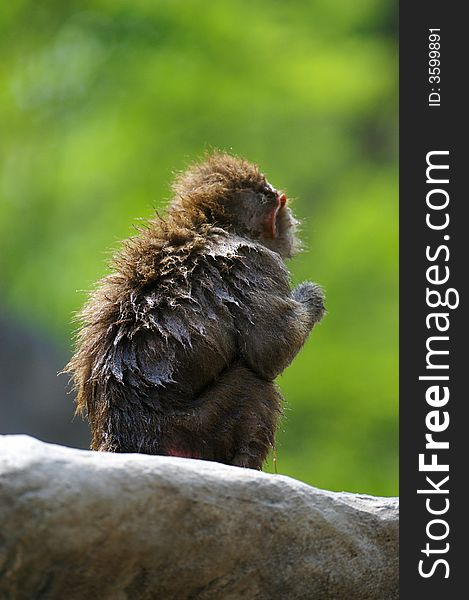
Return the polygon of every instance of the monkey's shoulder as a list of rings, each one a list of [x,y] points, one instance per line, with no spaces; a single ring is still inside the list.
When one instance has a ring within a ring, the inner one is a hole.
[[[234,268],[267,274],[271,277],[278,276],[283,279],[289,277],[288,271],[280,255],[276,252],[271,250],[259,242],[248,238],[239,236],[228,232],[222,229],[214,228],[213,234],[208,239],[208,247],[206,253],[207,258],[217,261],[223,265],[227,260]]]
[[[172,240],[157,250],[151,258],[150,252],[146,254],[144,262],[141,257],[135,264],[135,277],[131,278],[134,287],[143,293],[158,290],[167,297],[186,296],[190,290],[201,288],[212,288],[215,281],[220,291],[235,286],[238,290],[240,285],[245,288],[250,284],[254,284],[260,289],[264,287],[278,284],[283,288],[289,281],[289,274],[284,262],[278,253],[271,250],[256,240],[240,236],[219,227],[212,226],[201,232],[196,230],[185,232],[184,238],[177,243]]]

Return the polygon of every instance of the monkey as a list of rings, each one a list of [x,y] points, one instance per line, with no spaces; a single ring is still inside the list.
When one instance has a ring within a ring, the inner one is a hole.
[[[301,349],[314,325],[320,322],[325,312],[323,291],[317,283],[305,282],[292,289],[285,261],[299,251],[297,225],[285,193],[274,188],[256,164],[217,150],[175,177],[173,196],[163,217],[156,213],[136,235],[125,240],[112,261],[113,271],[98,283],[78,317],[80,323],[74,354],[64,371],[70,373],[77,393],[76,411],[89,420],[92,435],[91,450],[140,453],[201,459],[260,470],[273,446],[284,399],[274,381]]]

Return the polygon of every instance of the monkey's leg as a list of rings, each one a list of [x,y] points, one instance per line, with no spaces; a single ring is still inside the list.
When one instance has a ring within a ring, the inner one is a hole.
[[[273,382],[262,379],[240,361],[229,366],[208,389],[204,391],[196,401],[197,407],[173,425],[179,430],[182,448],[193,446],[195,454],[202,458],[239,466],[260,469],[274,443],[278,420],[281,414],[282,396]],[[170,434],[174,440],[175,429]]]

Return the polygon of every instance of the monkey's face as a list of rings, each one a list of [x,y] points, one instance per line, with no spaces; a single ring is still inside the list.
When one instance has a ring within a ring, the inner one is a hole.
[[[260,189],[244,189],[239,191],[235,200],[237,207],[235,220],[240,224],[244,234],[261,243],[270,249],[277,252],[284,258],[289,258],[294,254],[297,248],[295,233],[297,222],[289,208],[287,196],[274,188],[269,183],[265,182]]]

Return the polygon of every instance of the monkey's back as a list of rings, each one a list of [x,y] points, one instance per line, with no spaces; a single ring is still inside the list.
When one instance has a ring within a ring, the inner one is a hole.
[[[82,327],[78,339],[77,350],[69,365],[78,390],[77,409],[88,414],[93,434],[92,448],[115,451],[141,451],[158,453],[158,436],[154,433],[164,429],[171,419],[186,414],[196,406],[202,393],[239,355],[249,307],[255,297],[261,299],[274,287],[284,294],[289,290],[288,274],[279,256],[254,242],[235,236],[213,226],[201,234],[187,229],[176,239],[165,239],[149,230],[127,242],[116,260],[117,272],[103,279],[82,312]]]

